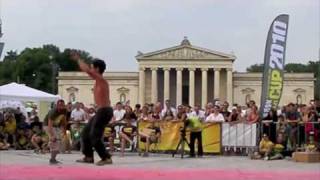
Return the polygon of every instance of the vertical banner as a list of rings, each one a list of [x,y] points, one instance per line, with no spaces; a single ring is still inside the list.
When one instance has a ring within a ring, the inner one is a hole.
[[[264,61],[264,68],[262,86],[261,100],[260,113],[263,118],[267,116],[270,111],[272,107],[277,107],[279,103],[282,94],[284,77],[285,57],[288,28],[289,15],[282,14],[276,17],[272,23],[269,30],[266,43]]]

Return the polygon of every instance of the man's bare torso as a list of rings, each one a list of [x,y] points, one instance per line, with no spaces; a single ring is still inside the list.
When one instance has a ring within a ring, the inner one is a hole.
[[[95,83],[93,91],[94,93],[94,98],[95,102],[99,109],[100,108],[104,107],[108,107],[110,106],[109,93],[109,89],[106,81],[104,80],[96,80]]]

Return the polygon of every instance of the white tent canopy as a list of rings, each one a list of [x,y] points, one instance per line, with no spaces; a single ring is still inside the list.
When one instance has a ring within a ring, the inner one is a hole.
[[[54,95],[35,89],[31,88],[25,85],[15,83],[11,83],[1,86],[0,87],[0,100],[9,100],[28,101],[43,101],[52,102],[56,101],[61,97]]]

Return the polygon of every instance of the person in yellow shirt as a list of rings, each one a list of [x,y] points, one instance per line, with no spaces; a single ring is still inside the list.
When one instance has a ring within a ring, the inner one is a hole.
[[[15,120],[13,113],[12,115],[11,113],[6,115],[6,119],[4,123],[5,124],[4,129],[5,134],[7,134],[8,139],[8,143],[12,145],[16,144],[15,143],[15,135],[17,126],[16,122],[16,118]]]
[[[263,134],[263,136],[259,144],[259,152],[255,152],[251,158],[252,159],[261,159],[263,157],[267,157],[272,151],[272,149],[274,145],[273,143],[266,134]]]

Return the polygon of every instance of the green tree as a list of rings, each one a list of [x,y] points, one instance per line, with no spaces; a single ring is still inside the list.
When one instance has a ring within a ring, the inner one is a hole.
[[[26,48],[18,54],[16,51],[9,51],[2,62],[0,62],[0,85],[6,84],[11,82],[15,82],[22,83],[34,88],[53,93],[57,93],[57,83],[56,76],[58,75],[58,71],[79,71],[78,66],[75,61],[70,60],[70,55],[71,51],[77,51],[84,60],[89,64],[93,59],[88,52],[80,50],[72,49],[65,49],[62,53],[57,46],[49,44],[50,45],[44,45],[39,48]]]

